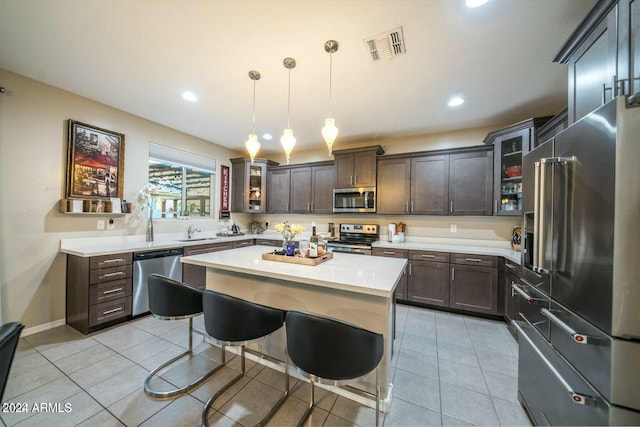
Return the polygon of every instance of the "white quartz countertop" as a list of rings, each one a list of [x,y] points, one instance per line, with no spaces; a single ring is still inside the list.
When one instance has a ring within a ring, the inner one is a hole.
[[[268,239],[272,238],[282,240],[276,235],[250,234],[236,236],[195,238],[190,240],[184,239],[158,238],[151,242],[146,242],[143,236],[127,236],[115,237],[63,239],[60,244],[60,251],[64,253],[84,257],[107,255],[126,252],[133,252],[201,245],[238,241],[257,238],[264,239]]]
[[[371,246],[381,248],[416,250],[422,250],[444,252],[500,256],[510,261],[519,265],[521,264],[521,252],[515,251],[509,248],[497,247],[486,245],[470,244],[462,244],[457,242],[445,243],[409,242],[397,243],[393,243],[385,241],[377,241]]]
[[[185,239],[161,236],[153,242],[146,242],[144,236],[119,236],[96,238],[81,238],[63,239],[60,243],[60,252],[83,257],[107,255],[126,252],[134,252],[159,249],[175,248],[198,245],[230,242],[248,239],[272,240],[281,241],[281,236],[276,233],[265,233],[263,234],[247,234],[239,236],[218,237],[212,236],[195,238],[189,241]],[[460,239],[445,239],[435,242],[428,242],[412,241],[400,243],[393,243],[382,240],[373,243],[372,247],[415,250],[427,250],[445,252],[501,256],[510,261],[519,265],[521,261],[521,253],[510,249],[507,243],[495,241],[467,241]]]
[[[387,297],[391,296],[408,262],[404,259],[376,257],[373,263],[372,258],[353,254],[335,253],[332,259],[315,266],[301,265],[262,259],[262,254],[270,252],[266,246],[253,246],[231,250],[190,256],[181,258],[182,262],[216,269],[301,283],[333,289],[344,290],[364,294]]]

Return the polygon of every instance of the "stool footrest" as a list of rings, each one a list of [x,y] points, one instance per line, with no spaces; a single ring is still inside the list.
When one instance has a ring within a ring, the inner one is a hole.
[[[160,371],[183,357],[193,354],[191,350],[187,350],[179,355],[157,367],[145,378],[144,388],[145,394],[151,397],[161,399],[173,397],[188,391],[198,386],[216,372],[225,365],[219,365],[194,381],[187,385],[179,388],[165,391],[156,391],[151,388],[150,383],[153,377]]]

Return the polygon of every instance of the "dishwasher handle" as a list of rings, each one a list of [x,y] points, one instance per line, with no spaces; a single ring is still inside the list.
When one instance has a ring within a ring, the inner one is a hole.
[[[165,249],[149,251],[139,252],[135,252],[133,255],[133,260],[138,261],[151,259],[172,256],[180,256],[184,254],[183,248],[172,248],[170,249]]]

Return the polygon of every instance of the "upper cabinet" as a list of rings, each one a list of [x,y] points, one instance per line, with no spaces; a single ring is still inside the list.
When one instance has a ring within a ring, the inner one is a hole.
[[[281,166],[268,169],[267,200],[267,213],[316,213],[321,214],[332,213],[332,191],[334,187],[334,166],[332,162],[320,162],[311,164],[291,166]]]
[[[335,188],[376,187],[377,156],[383,154],[385,150],[378,146],[353,149],[339,150],[334,151],[335,177]]]
[[[460,215],[491,215],[493,160],[492,148],[482,146],[456,150],[427,152],[411,155],[378,159],[377,206],[377,213],[382,214]]]
[[[529,119],[489,133],[484,140],[485,144],[493,145],[494,149],[493,202],[493,214],[498,215],[516,216],[522,214],[522,157],[537,145],[539,131],[546,123],[550,121],[551,117],[541,117]]]
[[[248,159],[240,158],[231,159],[232,167],[232,191],[231,210],[234,212],[257,213],[266,213],[266,191],[267,165],[277,165],[277,163],[264,159],[255,159],[253,163]]]
[[[630,95],[630,102],[640,102],[640,3],[636,0],[600,0],[581,23],[555,57],[553,61],[568,64],[568,125],[573,123],[618,95]]]

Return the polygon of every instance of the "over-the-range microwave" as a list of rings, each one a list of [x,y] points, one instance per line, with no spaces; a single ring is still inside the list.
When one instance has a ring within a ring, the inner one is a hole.
[[[351,212],[368,213],[376,212],[376,191],[375,187],[368,187],[364,188],[349,188],[333,189],[333,213],[347,213]]]

